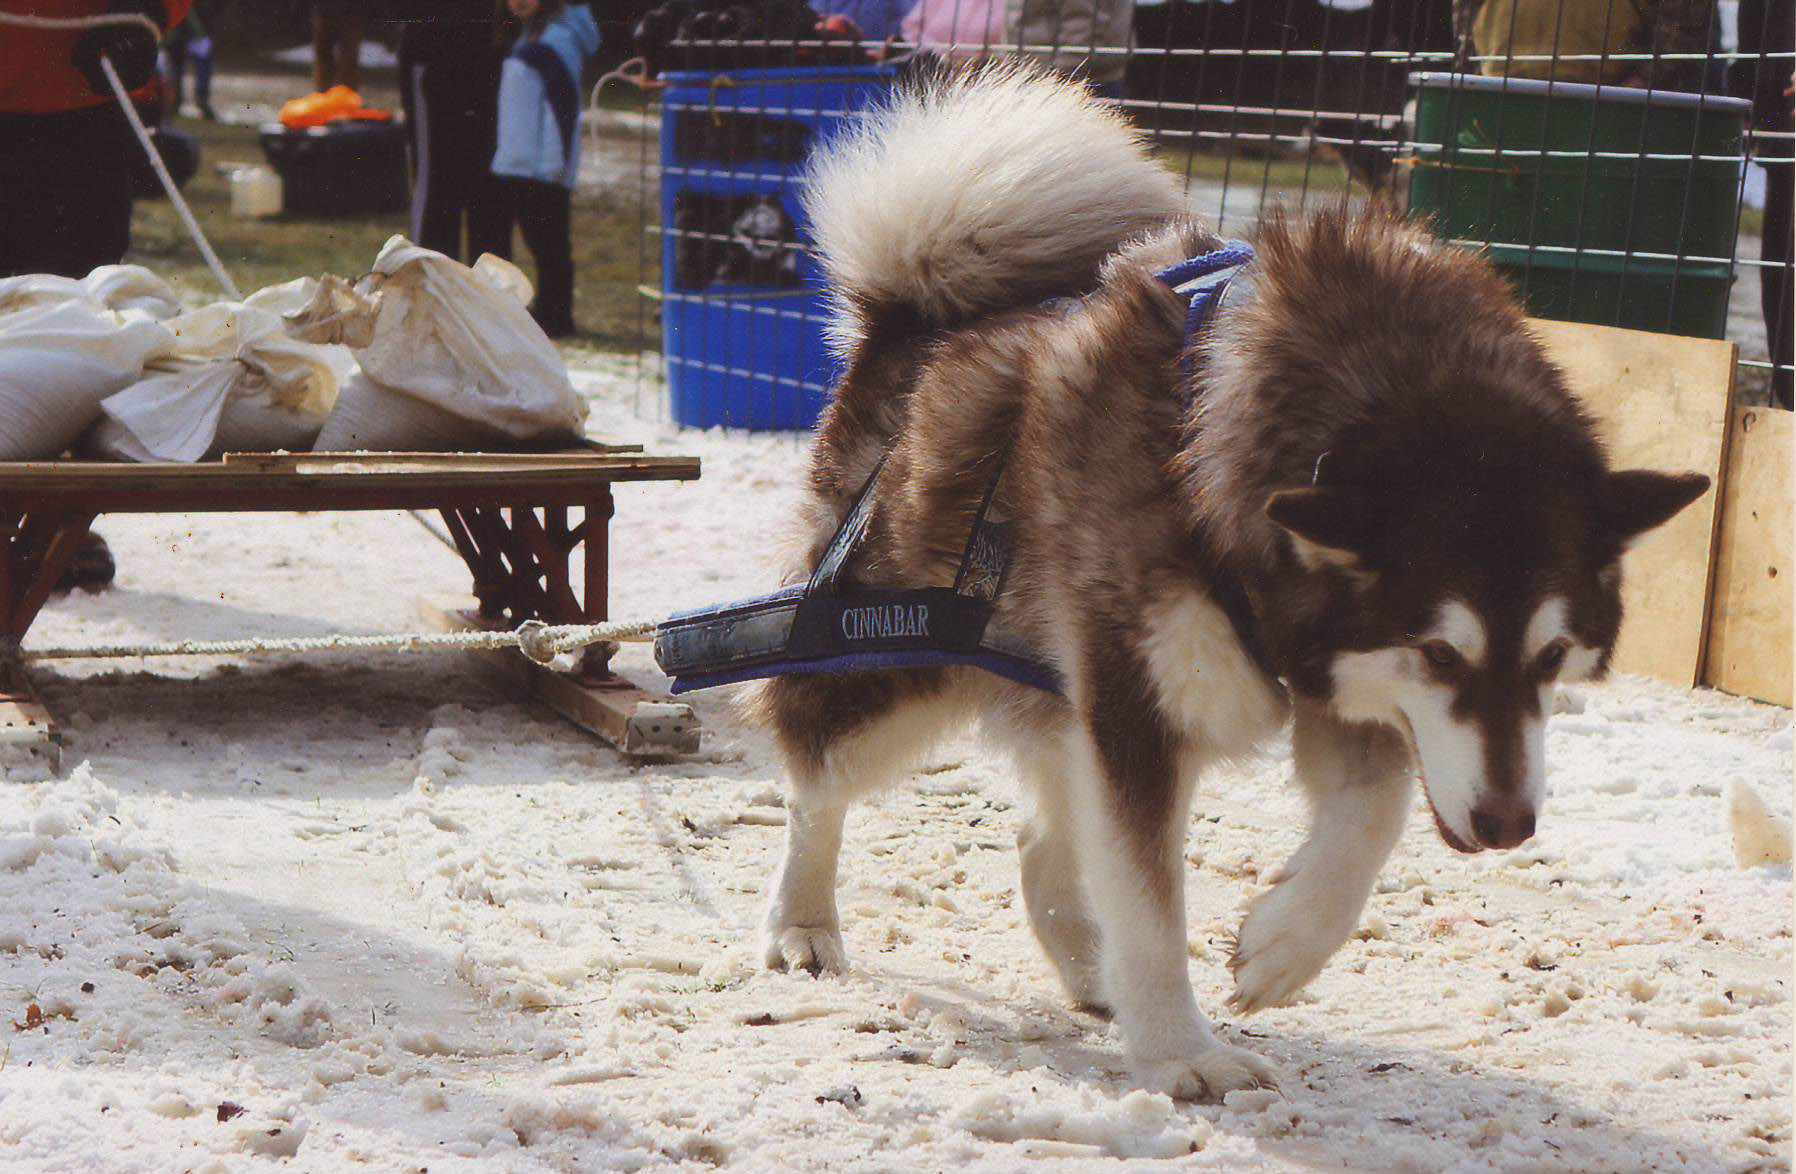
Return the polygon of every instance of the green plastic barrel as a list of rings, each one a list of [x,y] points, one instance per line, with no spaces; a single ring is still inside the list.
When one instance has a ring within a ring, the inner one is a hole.
[[[1742,174],[1744,132],[1751,105],[1744,100],[1664,91],[1455,74],[1417,73],[1409,78],[1417,93],[1410,213],[1430,220],[1444,237],[1485,246],[1535,316],[1702,337],[1724,336]]]

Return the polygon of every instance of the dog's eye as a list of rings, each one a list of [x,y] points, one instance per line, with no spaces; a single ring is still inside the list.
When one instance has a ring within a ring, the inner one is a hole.
[[[1457,649],[1444,641],[1436,640],[1423,643],[1419,649],[1430,665],[1443,670],[1455,670],[1463,664],[1463,659]]]
[[[1546,646],[1538,656],[1537,663],[1541,671],[1547,674],[1554,674],[1562,667],[1568,650],[1567,642],[1563,640],[1556,640]]]

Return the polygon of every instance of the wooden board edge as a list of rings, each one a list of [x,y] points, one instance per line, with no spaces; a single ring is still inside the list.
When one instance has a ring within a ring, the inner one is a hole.
[[[1721,550],[1722,525],[1730,491],[1729,474],[1738,408],[1735,399],[1738,365],[1738,345],[1728,341],[1727,387],[1717,474],[1709,496],[1712,502],[1709,530],[1708,565],[1703,588],[1698,648],[1693,679],[1685,688],[1699,688],[1706,679],[1714,622],[1714,607]]]
[[[51,778],[60,774],[63,734],[49,710],[38,697],[26,673],[17,664],[0,664],[0,779],[26,781],[40,777],[46,769]],[[21,763],[34,769],[19,772],[13,768]]]

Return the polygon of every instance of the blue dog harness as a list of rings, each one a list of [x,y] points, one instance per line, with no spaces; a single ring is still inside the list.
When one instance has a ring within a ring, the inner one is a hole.
[[[860,490],[809,580],[772,594],[677,614],[658,625],[653,648],[658,666],[673,679],[672,693],[788,674],[861,672],[916,667],[967,666],[1055,694],[1063,692],[1059,671],[991,619],[1011,561],[1011,526],[987,516],[1005,472],[1008,457],[1001,459],[983,493],[953,587],[865,588],[847,583],[843,573],[866,539],[884,458]],[[1160,272],[1155,276],[1188,300],[1187,341],[1195,338],[1233,281],[1254,256],[1250,245],[1238,241]]]

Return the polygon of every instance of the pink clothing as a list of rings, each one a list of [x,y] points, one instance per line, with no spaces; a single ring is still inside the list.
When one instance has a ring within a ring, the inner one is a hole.
[[[1004,43],[1006,0],[916,0],[915,5],[905,17],[901,25],[903,39],[922,48],[943,51],[951,59],[957,62],[977,60],[988,55],[986,49]]]

